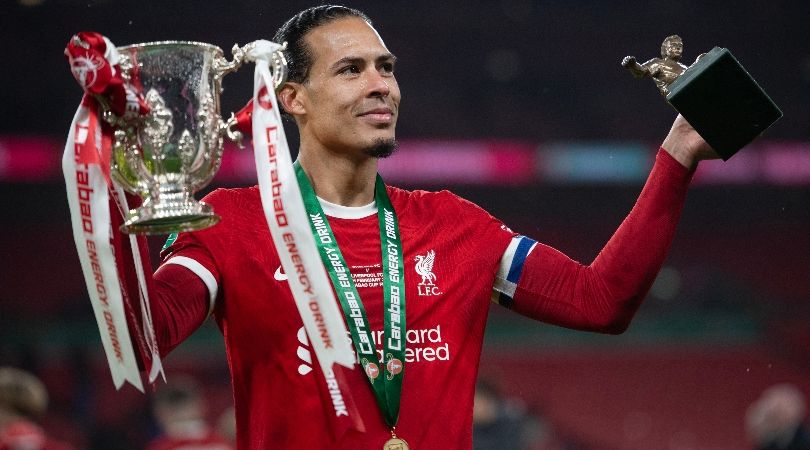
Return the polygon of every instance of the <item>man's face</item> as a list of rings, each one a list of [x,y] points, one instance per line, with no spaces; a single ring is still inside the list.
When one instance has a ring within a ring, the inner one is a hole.
[[[303,140],[313,139],[328,150],[337,152],[367,150],[384,141],[393,142],[400,100],[400,91],[393,72],[395,58],[388,50],[375,30],[362,19],[354,17],[348,17],[335,20],[314,29],[305,36],[305,40],[312,54],[312,63],[307,81],[302,84],[300,100],[305,112],[298,118]]]

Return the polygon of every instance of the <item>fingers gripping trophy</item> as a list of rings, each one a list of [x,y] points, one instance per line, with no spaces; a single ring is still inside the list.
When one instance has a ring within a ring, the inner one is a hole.
[[[295,177],[274,91],[286,80],[285,46],[263,40],[232,48],[233,59],[228,61],[219,47],[201,42],[167,41],[136,44],[118,48],[99,33],[81,32],[71,38],[65,51],[72,72],[85,94],[72,123],[62,161],[76,245],[113,380],[118,389],[127,381],[142,390],[136,350],[152,382],[162,373],[149,304],[150,267],[144,239],[138,235],[193,231],[215,225],[220,220],[210,206],[194,199],[193,194],[207,185],[220,167],[225,138],[241,144],[244,135],[252,134],[263,206],[273,238],[283,232],[297,236],[301,248],[312,246],[311,267],[313,283],[319,285],[320,322],[333,335],[345,335],[346,329],[323,270],[317,271],[317,251],[306,220],[304,206]],[[227,121],[220,117],[220,97],[223,77],[248,61],[255,62],[254,100]],[[312,346],[326,370],[336,363],[351,367],[354,359],[348,343],[330,347],[316,339]],[[318,335],[316,321],[296,279],[289,284],[303,321],[311,336]],[[279,215],[272,210],[277,195],[282,195],[289,223],[270,219]],[[282,248],[279,255],[290,273],[296,270]],[[133,199],[141,205],[131,209],[128,202]],[[139,323],[127,323],[136,314]],[[130,282],[134,270],[138,283]]]

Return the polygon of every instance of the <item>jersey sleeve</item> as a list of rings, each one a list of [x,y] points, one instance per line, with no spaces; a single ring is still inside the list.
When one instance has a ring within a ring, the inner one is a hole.
[[[654,167],[634,207],[592,263],[584,266],[553,248],[520,237],[515,245],[514,257],[508,250],[504,256],[505,260],[511,258],[508,288],[512,289],[507,306],[524,315],[546,322],[571,328],[609,333],[620,333],[625,330],[653,282],[667,254],[685,201],[686,193],[692,173],[662,149],[658,153]]]
[[[517,234],[502,222],[474,203],[445,191],[441,192],[451,197],[444,200],[444,205],[451,205],[458,209],[449,215],[457,218],[457,222],[464,225],[466,229],[465,235],[476,236],[476,248],[473,253],[480,255],[484,258],[484,263],[495,275],[490,297],[491,301],[510,308],[527,257],[535,249],[537,242],[525,236]],[[443,206],[442,209],[449,209],[451,206]]]
[[[517,250],[514,244],[520,236],[509,228],[501,221],[490,214],[486,210],[471,202],[447,191],[441,192],[452,197],[445,199],[445,204],[454,206],[441,206],[441,210],[445,210],[445,215],[453,217],[456,222],[456,226],[463,225],[466,236],[475,236],[473,243],[475,249],[471,252],[483,258],[482,262],[490,272],[496,272],[492,295],[493,302],[499,296],[502,290],[509,290],[504,284],[506,276],[502,274],[504,262],[507,258],[503,255],[508,254],[514,255]],[[448,215],[449,208],[458,208]]]
[[[183,267],[196,275],[207,288],[208,296],[208,313],[212,312],[219,292],[220,274],[220,268],[226,263],[225,259],[228,253],[224,251],[228,246],[228,236],[227,223],[221,222],[213,226],[199,231],[176,233],[170,235],[161,253],[161,268],[171,264]],[[227,216],[229,205],[225,189],[217,189],[202,200],[213,207],[215,212]]]
[[[150,298],[156,336],[161,353],[165,355],[196,330],[213,311],[219,292],[221,268],[226,263],[225,259],[229,236],[226,217],[230,217],[227,190],[216,190],[202,200],[212,206],[215,212],[223,217],[220,223],[202,230],[191,232],[184,232],[170,235],[161,253],[161,264],[153,276],[155,293]]]

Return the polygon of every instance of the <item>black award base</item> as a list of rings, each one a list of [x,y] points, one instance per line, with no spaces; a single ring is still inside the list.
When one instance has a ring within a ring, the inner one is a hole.
[[[757,137],[783,115],[780,109],[726,48],[715,47],[691,66],[670,85],[667,100],[719,154],[726,161],[739,150]]]

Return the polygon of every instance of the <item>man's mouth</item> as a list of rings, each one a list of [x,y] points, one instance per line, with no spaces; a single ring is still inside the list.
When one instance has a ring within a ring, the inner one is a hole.
[[[394,114],[391,108],[385,107],[379,107],[362,112],[358,116],[370,121],[378,123],[389,123],[392,121]]]

